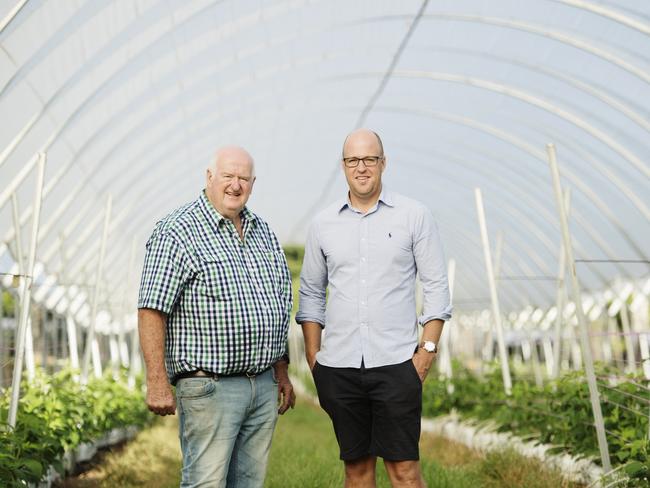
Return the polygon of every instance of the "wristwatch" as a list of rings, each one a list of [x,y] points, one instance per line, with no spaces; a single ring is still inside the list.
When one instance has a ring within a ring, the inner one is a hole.
[[[432,341],[424,341],[421,345],[421,346],[426,352],[431,353],[437,353],[438,351],[436,343]]]

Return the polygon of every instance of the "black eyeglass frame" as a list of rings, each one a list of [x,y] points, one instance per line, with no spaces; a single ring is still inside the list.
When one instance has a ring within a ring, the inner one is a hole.
[[[342,158],[344,165],[348,168],[356,168],[362,160],[366,167],[373,167],[378,165],[380,161],[384,161],[384,156],[366,156],[362,158],[352,157]]]

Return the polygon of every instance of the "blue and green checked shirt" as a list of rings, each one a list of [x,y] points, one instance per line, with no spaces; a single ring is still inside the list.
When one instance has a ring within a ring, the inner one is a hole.
[[[219,214],[203,192],[198,199],[176,210],[158,223],[147,245],[138,303],[138,307],[159,310],[167,315],[166,366],[170,382],[178,374],[199,369],[220,374],[263,371],[285,354],[289,319],[292,306],[291,278],[282,248],[267,223],[246,208],[241,213],[244,239],[240,238],[232,222]]]

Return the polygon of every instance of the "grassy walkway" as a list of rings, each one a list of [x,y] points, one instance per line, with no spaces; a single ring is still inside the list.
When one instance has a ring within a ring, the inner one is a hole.
[[[338,449],[329,420],[319,408],[303,402],[280,419],[274,438],[266,484],[267,488],[310,488],[343,487],[343,464],[338,460]],[[574,486],[562,481],[558,474],[542,470],[541,463],[522,458],[512,453],[500,453],[483,457],[461,445],[443,439],[426,436],[421,442],[422,464],[428,486],[456,488],[496,487],[557,488]],[[81,476],[66,481],[64,487],[175,487],[179,486],[180,454],[178,443],[176,417],[168,417],[138,436],[136,440],[118,451],[107,454],[98,466]],[[378,487],[390,487],[381,460],[378,464]]]

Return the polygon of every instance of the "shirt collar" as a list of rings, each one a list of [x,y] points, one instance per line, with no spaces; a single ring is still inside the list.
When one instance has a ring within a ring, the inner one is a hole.
[[[203,213],[216,224],[218,229],[220,224],[228,219],[221,215],[210,201],[207,196],[204,188],[199,198],[199,203]],[[246,207],[244,207],[240,213],[240,217],[243,225],[248,224],[254,225],[257,220],[257,216]]]
[[[382,189],[379,196],[378,200],[378,204],[380,202],[390,207],[394,207],[394,202],[392,192],[386,188],[386,186],[382,184]],[[353,208],[350,199],[348,190],[348,194],[344,197],[336,207],[339,213],[347,207],[351,209]]]

